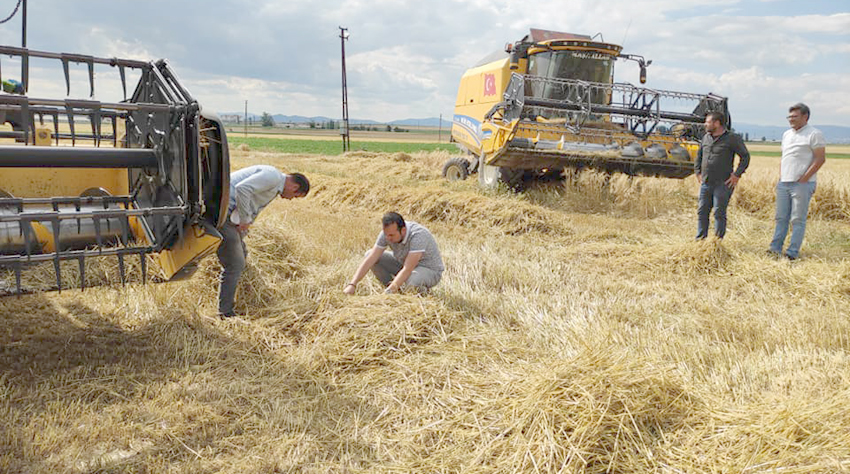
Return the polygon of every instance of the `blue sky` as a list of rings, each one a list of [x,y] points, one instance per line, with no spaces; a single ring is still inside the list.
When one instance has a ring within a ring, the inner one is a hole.
[[[606,41],[618,43],[624,40],[624,51],[652,59],[647,87],[702,93],[711,92],[727,96],[734,120],[760,125],[784,125],[787,106],[802,100],[812,107],[812,124],[850,125],[850,1],[724,0],[441,0],[348,0],[344,1],[306,0],[148,0],[142,4],[127,0],[89,0],[84,3],[55,0],[28,1],[28,46],[32,49],[151,60],[165,57],[204,107],[221,113],[242,111],[246,100],[252,113],[340,117],[340,25],[350,28],[347,55],[350,111],[351,117],[387,121],[396,119],[451,116],[459,78],[464,70],[486,55],[523,37],[531,27],[593,35],[600,32]],[[61,76],[36,63],[31,95],[65,96]],[[1,44],[18,46],[21,38],[19,16],[0,26]],[[617,81],[637,82],[638,69],[628,62],[617,64]],[[109,101],[119,86],[100,87],[97,99]],[[0,19],[13,10],[14,0],[0,2]],[[7,58],[0,58],[3,74],[14,69]],[[118,76],[112,71],[98,71],[99,80]]]
[[[828,15],[847,11],[848,7],[846,0],[811,0],[805,1],[795,0],[748,0],[737,2],[717,2],[719,10],[723,10],[729,13],[735,13],[745,16],[779,16]],[[693,16],[706,15],[710,11],[715,9],[710,3],[681,10],[675,13],[672,18],[680,18],[686,15]]]

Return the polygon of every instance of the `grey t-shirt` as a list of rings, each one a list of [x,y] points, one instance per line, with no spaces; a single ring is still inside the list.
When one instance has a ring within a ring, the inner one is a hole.
[[[418,265],[437,272],[444,272],[444,267],[440,253],[436,242],[433,236],[427,228],[412,221],[406,221],[406,234],[402,242],[395,244],[388,242],[383,231],[378,236],[375,246],[382,248],[390,247],[396,260],[403,264],[408,254],[412,252],[423,252]]]

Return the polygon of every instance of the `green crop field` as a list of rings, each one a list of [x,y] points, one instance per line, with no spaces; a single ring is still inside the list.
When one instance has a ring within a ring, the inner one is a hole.
[[[752,156],[767,157],[781,157],[781,148],[779,143],[773,142],[766,143],[764,142],[748,142],[746,145]],[[850,146],[842,144],[827,144],[826,150],[826,155],[827,159],[850,159]]]
[[[301,135],[293,136],[288,136],[284,134],[271,134],[267,137],[229,135],[228,140],[232,146],[247,144],[252,150],[282,153],[300,153],[330,155],[338,155],[342,153],[342,146],[341,139],[332,139],[317,132],[311,134],[300,131]],[[454,144],[448,143],[407,141],[406,139],[421,137],[421,135],[412,135],[400,134],[396,141],[392,141],[385,134],[373,133],[369,136],[376,140],[352,140],[350,150],[355,151],[363,151],[393,153],[400,152],[411,153],[419,151],[431,152],[438,151],[457,152],[458,148]],[[780,144],[747,143],[752,156],[763,157],[781,157]],[[827,148],[827,159],[850,159],[850,147],[839,145],[832,145]]]
[[[781,151],[751,151],[751,155],[754,156],[777,157],[781,157]],[[829,151],[829,148],[827,148],[827,159],[850,159],[850,153],[834,153]]]
[[[246,143],[251,150],[281,153],[300,153],[328,155],[338,155],[342,153],[342,140],[336,141],[301,139],[253,137],[229,137],[230,146],[238,146]],[[440,151],[457,152],[457,148],[454,144],[446,143],[408,143],[396,142],[362,141],[354,140],[350,142],[352,152],[359,150],[366,151],[392,153],[401,152],[410,153],[420,151]]]

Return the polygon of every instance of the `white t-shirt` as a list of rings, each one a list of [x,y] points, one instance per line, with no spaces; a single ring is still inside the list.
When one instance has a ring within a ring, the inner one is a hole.
[[[780,181],[785,182],[795,182],[806,173],[814,159],[813,150],[820,148],[825,148],[826,144],[824,137],[821,131],[807,124],[799,130],[789,129],[782,136],[781,148],[782,152],[781,162]],[[809,182],[816,182],[816,174],[810,178]]]

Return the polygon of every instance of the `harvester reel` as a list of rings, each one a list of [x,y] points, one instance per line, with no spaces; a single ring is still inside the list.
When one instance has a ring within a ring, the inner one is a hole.
[[[641,88],[622,83],[598,83],[572,79],[553,78],[513,73],[505,94],[505,100],[496,104],[485,117],[485,122],[500,133],[493,133],[482,146],[490,150],[489,166],[482,164],[480,183],[485,187],[494,187],[500,180],[516,191],[530,180],[545,178],[548,170],[575,167],[593,168],[605,172],[620,172],[631,175],[683,178],[693,173],[692,159],[686,145],[695,148],[704,115],[699,112],[720,110],[727,114],[726,99],[718,96]],[[692,102],[699,103],[692,113],[689,109]],[[499,116],[516,118],[510,121],[500,120]],[[559,91],[545,94],[541,91]]]
[[[24,70],[24,94],[0,94],[0,123],[9,122],[13,130],[0,130],[0,138],[8,139],[0,147],[0,185],[6,192],[0,192],[0,270],[14,272],[16,293],[22,292],[21,271],[40,263],[53,263],[57,290],[62,290],[61,261],[78,261],[81,289],[85,288],[85,263],[88,258],[117,257],[121,283],[125,283],[124,259],[138,256],[144,283],[148,256],[154,256],[165,280],[190,276],[201,259],[215,251],[222,238],[216,227],[223,224],[229,198],[229,161],[224,127],[216,116],[202,114],[199,105],[164,60],[153,62],[44,52],[0,45],[0,53],[27,61],[31,58],[59,60],[64,70],[68,99],[37,98],[26,95],[28,75]],[[88,64],[90,93],[94,98],[95,67],[119,67],[124,99],[108,101],[80,100],[71,95],[68,61]],[[127,97],[124,69],[131,69],[139,78],[131,97]],[[52,118],[52,130],[44,121]],[[38,72],[50,74],[50,67]]]

